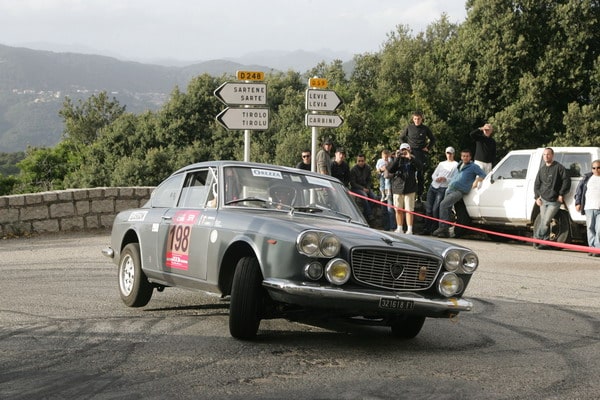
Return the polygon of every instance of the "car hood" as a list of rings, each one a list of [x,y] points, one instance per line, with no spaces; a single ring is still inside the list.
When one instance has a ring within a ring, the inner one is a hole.
[[[421,236],[411,235],[405,235],[374,229],[367,226],[342,220],[326,218],[320,218],[313,215],[306,215],[299,213],[292,215],[288,213],[270,213],[264,216],[278,226],[278,230],[291,230],[296,234],[309,229],[313,229],[331,232],[337,236],[345,247],[354,247],[359,246],[393,248],[401,250],[428,253],[433,252],[440,255],[450,246],[457,247],[446,242]]]

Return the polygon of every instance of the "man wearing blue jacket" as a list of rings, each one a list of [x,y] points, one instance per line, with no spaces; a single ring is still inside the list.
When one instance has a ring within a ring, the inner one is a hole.
[[[446,221],[450,221],[450,216],[452,208],[455,204],[461,200],[464,195],[468,194],[471,189],[477,187],[480,182],[485,178],[486,174],[479,166],[472,162],[470,150],[461,150],[461,161],[457,167],[458,171],[451,180],[446,191],[445,196],[440,205],[440,220]],[[449,238],[449,225],[444,222],[439,222],[439,227],[431,235],[442,238]]]

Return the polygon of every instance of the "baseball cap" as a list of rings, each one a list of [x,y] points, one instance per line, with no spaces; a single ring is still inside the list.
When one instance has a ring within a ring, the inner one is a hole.
[[[406,149],[410,150],[411,147],[410,146],[408,143],[402,143],[400,146],[400,150],[402,150]]]
[[[333,145],[333,141],[329,138],[325,140],[323,144],[325,145],[330,144],[328,145]]]
[[[453,153],[453,154],[455,153],[455,149],[452,147],[450,146],[445,149],[445,153]]]

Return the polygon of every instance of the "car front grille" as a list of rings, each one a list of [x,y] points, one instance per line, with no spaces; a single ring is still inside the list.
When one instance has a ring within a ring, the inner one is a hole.
[[[392,290],[425,290],[432,285],[441,267],[441,261],[436,258],[418,254],[377,249],[354,249],[351,254],[351,264],[354,277],[357,281],[369,285]]]

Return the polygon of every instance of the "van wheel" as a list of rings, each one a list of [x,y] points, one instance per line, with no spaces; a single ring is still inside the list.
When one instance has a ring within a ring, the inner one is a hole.
[[[550,225],[549,240],[554,241],[560,243],[568,243],[571,241],[570,226],[570,218],[569,213],[563,210],[559,210],[555,217],[551,220]],[[540,223],[541,218],[539,214],[538,214],[534,222],[534,233]]]

